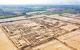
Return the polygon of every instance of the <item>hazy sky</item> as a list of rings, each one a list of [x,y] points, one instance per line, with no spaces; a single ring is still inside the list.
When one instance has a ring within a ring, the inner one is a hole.
[[[56,5],[54,4],[60,5],[65,4],[70,5],[68,4],[75,5],[80,5],[80,0],[0,0],[0,4],[51,4]]]

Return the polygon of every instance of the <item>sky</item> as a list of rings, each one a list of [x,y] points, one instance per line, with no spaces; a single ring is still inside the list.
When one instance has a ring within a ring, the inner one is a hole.
[[[17,5],[22,4],[31,5],[35,4],[33,5],[37,4],[41,4],[44,5],[48,4],[53,5],[80,5],[80,0],[0,0],[0,5],[4,5],[2,4],[6,5],[4,4],[9,5]]]

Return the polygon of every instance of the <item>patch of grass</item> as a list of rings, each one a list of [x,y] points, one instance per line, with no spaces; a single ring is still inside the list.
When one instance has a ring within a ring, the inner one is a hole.
[[[10,18],[17,17],[19,16],[15,15],[7,15],[5,16],[0,16],[0,19]],[[23,15],[18,15],[21,16]]]

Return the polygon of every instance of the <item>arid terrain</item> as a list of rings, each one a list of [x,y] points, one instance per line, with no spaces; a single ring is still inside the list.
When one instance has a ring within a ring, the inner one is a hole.
[[[60,15],[59,14],[49,15],[43,15],[45,14],[38,15],[34,15],[30,17],[24,17],[24,16],[10,19],[10,17],[8,20],[6,19],[0,21],[0,50],[80,50],[80,15],[78,14],[65,13]],[[16,20],[13,20],[14,19]]]

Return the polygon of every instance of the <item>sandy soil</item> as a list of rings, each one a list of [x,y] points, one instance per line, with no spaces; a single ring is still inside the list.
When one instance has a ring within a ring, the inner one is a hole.
[[[17,50],[17,49],[8,38],[2,31],[0,27],[0,50]]]

